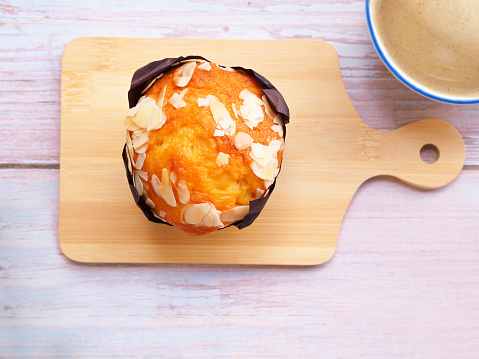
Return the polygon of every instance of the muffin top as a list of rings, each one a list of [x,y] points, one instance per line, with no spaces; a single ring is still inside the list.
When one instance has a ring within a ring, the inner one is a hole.
[[[152,209],[156,216],[186,232],[194,235],[208,233],[242,219],[248,213],[250,201],[263,197],[279,172],[284,146],[282,116],[271,107],[256,79],[246,74],[208,62],[187,61],[154,79],[146,88],[137,105],[128,111],[125,123],[127,130],[127,152],[137,191]]]

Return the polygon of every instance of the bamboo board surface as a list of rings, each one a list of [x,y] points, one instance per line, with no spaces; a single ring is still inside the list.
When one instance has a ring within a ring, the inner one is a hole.
[[[444,186],[456,177],[464,163],[464,145],[460,136],[454,128],[443,121],[431,119],[416,122],[391,132],[375,131],[364,124],[354,109],[342,82],[337,54],[333,47],[323,41],[282,41],[86,38],[80,38],[69,43],[64,51],[62,67],[61,144],[60,171],[60,246],[69,259],[85,262],[278,264],[296,264],[307,265],[325,263],[334,253],[342,218],[355,192],[366,179],[379,175],[392,175],[419,188],[434,188]],[[231,228],[198,238],[188,236],[173,228],[148,222],[134,204],[126,180],[120,154],[124,139],[123,115],[127,107],[127,92],[133,71],[151,61],[181,55],[201,55],[221,65],[250,67],[265,76],[283,93],[291,112],[291,122],[288,126],[283,167],[274,193],[258,220],[250,227],[241,231]],[[438,161],[428,165],[420,159],[419,150],[428,143],[438,147],[440,154]]]

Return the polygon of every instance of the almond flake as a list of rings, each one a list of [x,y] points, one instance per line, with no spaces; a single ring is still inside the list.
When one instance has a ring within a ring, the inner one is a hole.
[[[146,128],[152,115],[157,107],[155,103],[153,103],[147,102],[149,103],[144,103],[139,107],[137,112],[133,118],[133,122],[138,126],[142,128]]]
[[[245,205],[247,206],[238,206],[228,210],[222,212],[220,217],[222,222],[225,223],[231,223],[236,222],[243,219],[245,216],[249,211],[249,205]]]
[[[178,109],[187,105],[186,104],[180,95],[176,93],[174,93],[170,99],[167,101],[176,108]]]
[[[180,203],[185,204],[186,204],[189,202],[190,198],[190,193],[187,186],[185,181],[183,180],[181,180],[178,184],[177,186],[178,196]]]
[[[261,166],[255,161],[253,161],[252,166],[253,171],[255,175],[262,179],[266,180],[270,180],[274,179],[274,174],[277,167],[278,163],[277,159],[273,158],[271,158],[268,162],[266,166]]]
[[[236,72],[236,70],[232,68],[220,65],[217,65],[217,67],[223,70],[231,72]]]
[[[147,127],[147,131],[149,131],[153,129],[157,129],[162,127],[165,122],[165,120],[163,117],[163,110],[160,108],[158,108],[153,114],[153,116],[151,117]]]
[[[224,131],[219,129],[215,129],[214,136],[220,137],[225,135]]]
[[[281,125],[277,125],[277,124],[271,127],[274,132],[277,132],[280,137],[283,137],[284,133],[283,127]]]
[[[264,96],[263,94],[262,99],[264,103],[265,109],[266,114],[273,120],[275,116],[275,114],[272,109],[265,95]]]
[[[142,178],[146,181],[148,181],[148,173],[144,171],[138,170],[137,172],[140,178]],[[145,188],[145,185],[144,186]]]
[[[161,183],[155,173],[152,177],[151,184],[152,182],[153,189],[157,195],[165,200],[167,204],[173,207],[177,206],[176,200],[170,184],[170,181],[168,175],[168,171],[165,167],[162,171],[162,179]]]
[[[144,94],[154,83],[164,75],[164,73],[161,73],[161,74],[149,82],[149,84],[142,90],[141,94]]]
[[[137,191],[139,196],[141,196],[143,193],[143,184],[141,180],[138,175],[139,174],[135,174],[134,177],[135,187]]]
[[[127,131],[126,137],[127,151],[131,160],[133,159],[133,147],[130,135]]]
[[[144,132],[133,140],[133,148],[135,148],[135,150],[148,142],[148,132]]]
[[[176,73],[176,75],[174,79],[175,84],[179,87],[185,87],[189,82],[193,75],[195,67],[196,67],[196,62],[187,62],[179,68]]]
[[[149,198],[147,198],[145,202],[150,208],[155,208],[155,203]]]
[[[134,131],[140,129],[140,127],[134,122],[132,117],[131,116],[127,116],[125,119],[124,124],[127,129],[131,131]]]
[[[164,100],[166,91],[166,87],[165,85],[161,91],[160,91],[157,102],[156,103],[159,108],[162,108],[164,103]]]
[[[220,218],[221,212],[217,210],[213,204],[209,203],[210,208],[207,214],[203,217],[202,222],[197,225],[203,225],[209,227],[224,227],[224,225],[222,222]]]
[[[209,203],[202,203],[200,204],[196,204],[188,205],[185,210],[184,213],[184,219],[187,224],[196,224],[200,223],[204,216],[209,212],[210,208]]]
[[[148,145],[148,143],[145,143],[145,144],[137,148],[135,148],[135,152],[138,154],[145,153],[147,149]]]
[[[126,153],[127,157],[127,161],[128,169],[131,175],[133,173],[132,164],[132,162],[129,151],[127,149]]]
[[[179,93],[179,95],[183,100],[183,98],[186,94],[188,92],[188,88],[184,89]]]
[[[265,192],[265,191],[259,188],[257,188],[256,193],[256,198],[260,198]]]
[[[260,106],[264,105],[263,101],[255,95],[253,94],[245,88],[245,89],[242,90],[239,95],[239,98],[245,100],[249,99],[250,100],[256,104]]]
[[[269,147],[271,148],[273,155],[274,156],[276,157],[278,152],[282,149],[284,143],[282,139],[280,140],[273,140],[269,143]]]
[[[236,118],[237,120],[238,118],[238,116],[235,104],[233,103],[232,102],[232,107],[234,114]]]
[[[197,67],[199,69],[209,71],[211,70],[211,65],[207,62],[205,62],[203,63]]]
[[[210,106],[211,101],[215,100],[216,102],[217,100],[218,99],[214,96],[210,94],[205,98],[199,98],[197,99],[199,108],[200,107],[205,107]]]
[[[251,146],[252,150],[250,154],[250,157],[261,166],[265,168],[272,157],[273,159],[273,153],[272,148],[269,147],[258,143],[253,143]]]
[[[258,104],[257,104],[253,98],[255,98],[262,102],[255,96],[251,94],[251,96],[248,96],[244,99],[243,104],[240,108],[240,112],[246,124],[250,129],[254,129],[258,124],[264,120],[264,115],[262,107]],[[242,91],[247,91],[246,89]]]
[[[276,124],[283,126],[284,124],[284,122],[281,114],[278,114],[274,117],[273,122]]]
[[[247,148],[251,146],[253,144],[254,140],[251,136],[246,133],[242,132],[240,132],[236,134],[235,139],[235,146],[238,150],[242,150]]]
[[[265,186],[267,190],[274,182],[274,179],[270,180],[266,180],[263,182],[265,182]]]
[[[162,210],[159,212],[159,216],[163,219],[165,218],[166,214],[166,212]]]
[[[176,174],[173,172],[171,172],[170,175],[170,179],[173,184],[175,184],[177,179]]]
[[[144,162],[146,158],[146,154],[144,153],[138,155],[137,160],[135,165],[135,169],[136,168],[140,170],[143,166]]]
[[[229,160],[229,155],[225,153],[221,152],[220,151],[217,157],[216,162],[220,168],[221,167],[224,165],[228,164]]]

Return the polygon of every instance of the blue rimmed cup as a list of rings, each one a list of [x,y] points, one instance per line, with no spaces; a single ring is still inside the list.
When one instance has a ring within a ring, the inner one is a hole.
[[[377,26],[375,26],[371,12],[371,5],[375,0],[365,0],[366,15],[368,27],[372,42],[379,56],[385,65],[394,76],[405,85],[414,91],[421,95],[434,100],[447,103],[458,104],[474,104],[479,103],[479,98],[475,98],[442,94],[423,85],[402,71],[392,59],[386,50],[380,34],[378,33]]]

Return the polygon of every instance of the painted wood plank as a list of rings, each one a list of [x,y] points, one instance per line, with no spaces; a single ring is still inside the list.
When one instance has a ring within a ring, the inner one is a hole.
[[[64,46],[74,38],[84,36],[123,36],[146,37],[284,39],[309,38],[329,41],[339,52],[343,77],[349,94],[359,114],[368,125],[380,130],[390,130],[422,118],[434,117],[443,119],[455,125],[464,137],[467,148],[467,165],[479,165],[479,126],[475,120],[479,117],[479,105],[459,106],[440,104],[423,98],[410,91],[393,78],[378,59],[370,42],[364,18],[363,1],[348,0],[305,2],[281,1],[219,2],[187,1],[169,3],[147,0],[141,6],[124,0],[119,1],[95,2],[90,0],[82,2],[49,1],[45,2],[26,1],[5,3],[0,9],[0,35],[2,39],[2,48],[0,52],[0,107],[2,111],[0,132],[10,140],[0,143],[0,163],[59,163],[60,68],[61,56]]]
[[[448,187],[432,191],[419,190],[387,178],[371,180],[362,186],[349,207],[341,231],[336,254],[329,263],[318,267],[278,267],[191,265],[84,265],[71,262],[58,252],[58,170],[2,170],[0,174],[2,205],[0,209],[0,353],[7,357],[30,356],[43,358],[58,357],[177,357],[317,358],[319,353],[326,357],[356,358],[362,356],[377,357],[443,357],[466,358],[479,351],[479,308],[477,304],[479,297],[479,237],[476,232],[479,214],[479,171],[465,171]]]

